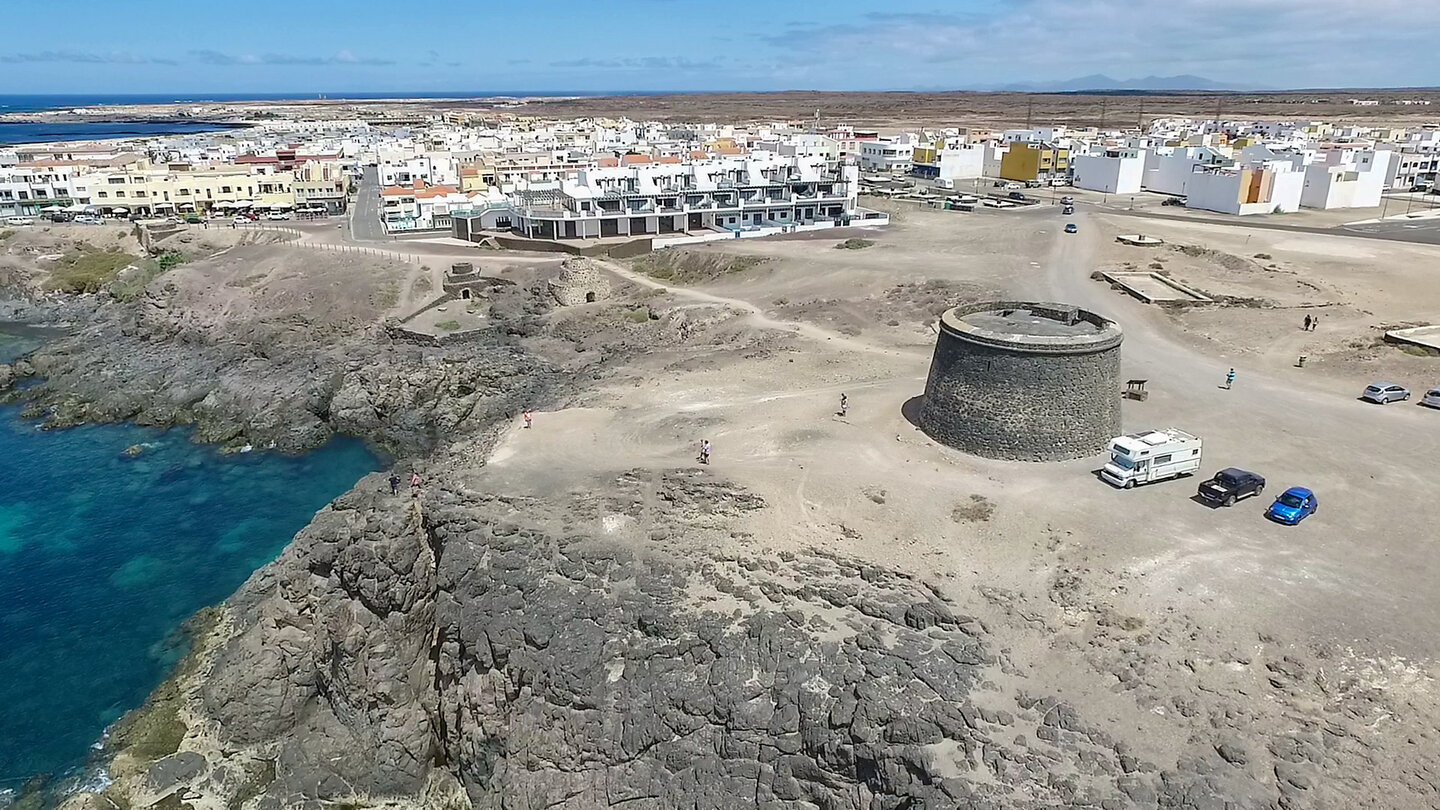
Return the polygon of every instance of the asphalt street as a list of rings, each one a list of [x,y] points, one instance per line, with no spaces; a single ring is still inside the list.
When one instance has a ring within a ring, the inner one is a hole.
[[[356,202],[351,208],[349,234],[352,240],[362,242],[390,241],[390,237],[385,231],[381,222],[378,171],[376,167],[368,166],[363,169],[362,179],[359,183]]]

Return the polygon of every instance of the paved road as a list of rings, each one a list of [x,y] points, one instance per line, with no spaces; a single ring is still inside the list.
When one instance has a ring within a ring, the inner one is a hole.
[[[1112,215],[1159,220],[1176,223],[1199,223],[1240,228],[1249,228],[1321,235],[1385,240],[1440,245],[1440,219],[1429,221],[1396,221],[1363,225],[1331,227],[1313,227],[1262,220],[1251,217],[1233,217],[1225,218],[1169,215],[1140,209],[1132,209],[1081,203],[1095,210]]]
[[[1356,639],[1418,657],[1440,655],[1440,594],[1433,586],[1440,564],[1433,540],[1440,511],[1429,496],[1436,484],[1433,459],[1440,455],[1440,413],[1409,403],[1376,407],[1356,400],[1364,380],[1349,382],[1317,377],[1299,369],[1273,370],[1250,365],[1244,355],[1226,356],[1223,345],[1203,353],[1179,337],[1163,312],[1090,280],[1097,230],[1080,214],[1080,234],[1066,235],[1056,228],[1049,266],[1018,282],[1017,292],[1043,300],[1067,301],[1103,313],[1123,324],[1123,376],[1149,379],[1152,395],[1147,402],[1123,404],[1126,431],[1177,426],[1205,438],[1205,474],[1230,465],[1253,469],[1269,479],[1265,496],[1227,509],[1210,509],[1191,501],[1198,478],[1121,491],[1096,483],[1088,497],[1113,515],[1116,542],[1145,525],[1141,548],[1129,547],[1128,554],[1151,554],[1146,582],[1153,588],[1167,582],[1218,604],[1271,613],[1336,639]],[[1320,497],[1321,511],[1298,527],[1283,527],[1263,519],[1263,507],[1287,486],[1311,485]],[[1233,391],[1219,385],[1232,365],[1239,374]]]
[[[380,217],[380,207],[378,170],[374,167],[364,167],[358,190],[358,197],[351,209],[349,235],[352,240],[359,242],[391,241],[383,227]]]

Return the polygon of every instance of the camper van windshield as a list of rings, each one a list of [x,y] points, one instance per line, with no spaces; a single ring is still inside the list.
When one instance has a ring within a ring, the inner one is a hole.
[[[1117,466],[1123,469],[1132,469],[1135,462],[1131,459],[1117,451],[1116,453],[1112,454],[1112,462]]]

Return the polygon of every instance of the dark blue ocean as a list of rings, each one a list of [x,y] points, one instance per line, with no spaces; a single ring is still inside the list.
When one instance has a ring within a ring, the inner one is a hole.
[[[83,141],[183,134],[224,130],[232,127],[208,123],[176,121],[170,122],[9,123],[0,122],[0,145],[27,144],[67,141]]]
[[[392,99],[400,98],[411,99],[520,97],[558,97],[614,95],[630,95],[634,92],[621,91],[607,92],[573,92],[506,90],[502,91],[392,92],[346,92],[328,93],[306,92],[271,93],[113,94],[92,94],[0,95],[0,112],[32,112],[104,105],[118,105],[210,103],[257,101],[306,100],[319,98],[361,100]]]
[[[183,430],[162,431],[129,425],[92,426],[42,433],[12,405],[0,408],[0,609],[0,808],[27,777],[40,773],[63,774],[81,765],[106,726],[143,701],[184,652],[175,632],[187,617],[230,596],[253,571],[271,561],[320,508],[378,466],[378,460],[359,441],[339,440],[298,459],[259,453],[226,456],[191,442]],[[0,334],[0,363],[34,347],[39,339]],[[139,444],[146,449],[140,457],[127,458],[125,448]]]

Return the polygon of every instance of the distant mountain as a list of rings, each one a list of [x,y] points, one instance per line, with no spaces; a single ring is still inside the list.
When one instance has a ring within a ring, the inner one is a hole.
[[[1245,88],[1194,75],[1158,76],[1149,76],[1137,79],[1119,80],[1099,74],[1060,81],[1012,84],[996,87],[996,91],[1007,92],[1058,93],[1092,91],[1138,91],[1143,92],[1166,91],[1227,90],[1254,89],[1259,88]]]

